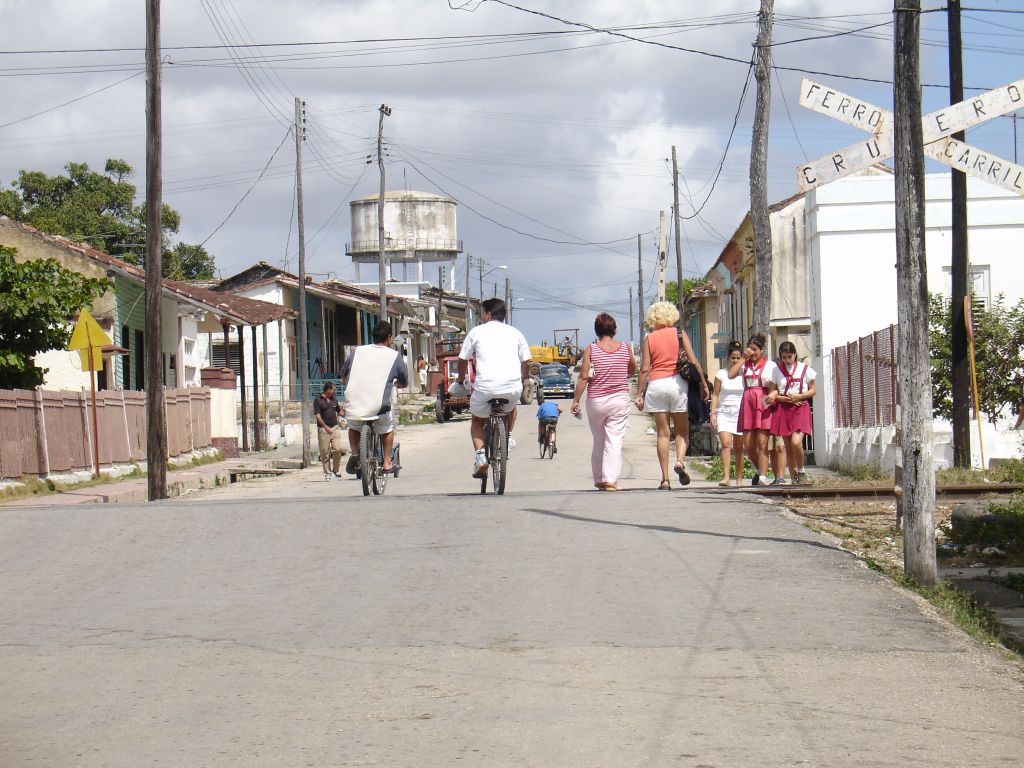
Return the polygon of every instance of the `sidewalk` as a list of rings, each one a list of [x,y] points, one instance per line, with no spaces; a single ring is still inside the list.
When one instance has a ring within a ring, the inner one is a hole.
[[[230,485],[230,472],[240,468],[271,468],[278,462],[296,463],[301,455],[301,447],[297,444],[258,453],[249,453],[242,456],[187,469],[168,471],[167,476],[168,497],[174,498],[191,492]],[[16,499],[5,502],[0,500],[0,510],[13,508],[62,506],[97,503],[136,503],[148,501],[148,478],[138,477],[71,490]]]

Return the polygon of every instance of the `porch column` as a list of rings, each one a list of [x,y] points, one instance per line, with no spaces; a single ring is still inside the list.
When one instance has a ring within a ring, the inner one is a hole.
[[[237,329],[239,340],[239,354],[241,405],[241,425],[242,451],[246,452],[250,451],[247,426],[248,413],[247,408],[246,383],[245,368],[244,341],[244,326],[238,324]]]
[[[285,367],[283,354],[285,326],[283,319],[277,320],[278,342],[279,380],[279,403],[280,437],[283,441],[285,437]]]
[[[260,419],[259,408],[259,372],[258,349],[256,330],[256,326],[252,325],[252,356],[253,364],[252,375],[254,392],[253,393],[253,413],[254,417],[253,426],[254,431],[253,438],[254,450],[258,452],[261,451],[261,438],[259,426]]]

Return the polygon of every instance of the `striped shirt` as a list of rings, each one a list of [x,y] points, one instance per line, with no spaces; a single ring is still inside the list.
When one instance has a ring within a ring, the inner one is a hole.
[[[622,393],[628,393],[629,389],[628,376],[628,370],[631,353],[627,344],[620,342],[619,347],[613,352],[609,353],[602,349],[598,343],[592,343],[589,348],[592,373],[587,387],[588,397],[593,398]]]

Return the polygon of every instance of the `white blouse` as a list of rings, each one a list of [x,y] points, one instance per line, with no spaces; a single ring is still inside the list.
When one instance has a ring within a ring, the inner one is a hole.
[[[728,378],[728,370],[723,368],[716,373],[716,378],[720,383],[720,390],[718,406],[718,411],[738,411],[744,390],[743,378],[740,375],[733,379]]]
[[[810,383],[816,379],[816,371],[807,364],[796,361],[790,376],[791,381],[787,381],[787,377],[783,369],[784,363],[776,367],[771,376],[780,393],[786,395],[806,392]],[[801,388],[801,376],[803,376],[803,385]]]

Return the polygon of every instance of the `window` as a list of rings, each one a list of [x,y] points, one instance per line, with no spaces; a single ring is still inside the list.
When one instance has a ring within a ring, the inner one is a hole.
[[[987,310],[991,304],[990,265],[969,265],[969,288],[974,302],[982,304]],[[944,281],[943,290],[947,299],[952,296],[952,282],[951,267],[943,267],[943,275]]]

